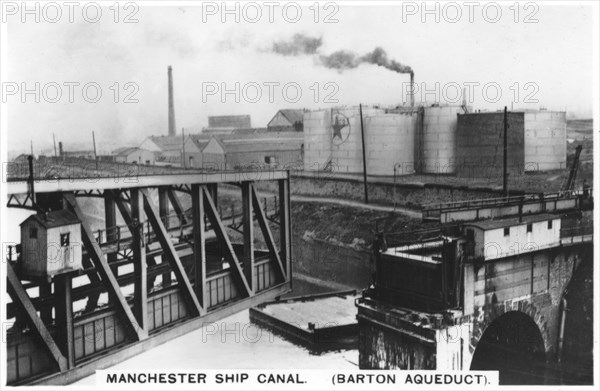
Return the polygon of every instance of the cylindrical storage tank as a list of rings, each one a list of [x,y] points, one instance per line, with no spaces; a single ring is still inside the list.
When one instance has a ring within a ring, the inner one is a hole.
[[[333,119],[330,127],[332,158],[332,170],[336,172],[347,173],[363,173],[362,142],[360,112],[359,107],[341,107],[332,109],[331,114]],[[385,110],[367,107],[362,107],[363,123],[367,116],[384,113]],[[336,116],[338,121],[347,120],[349,125],[339,130],[340,135],[335,135],[333,127]]]
[[[406,175],[414,173],[414,154],[415,132],[417,114],[415,111],[402,114],[383,114],[373,115],[365,118],[365,141],[367,157],[367,171],[369,175],[391,176],[395,175]]]
[[[324,169],[331,159],[331,110],[318,110],[318,111],[304,112],[304,170],[319,170]]]
[[[428,174],[454,174],[456,171],[456,139],[457,117],[457,113],[463,113],[462,106],[443,106],[441,107],[428,107],[424,108],[424,112],[422,128],[417,130],[417,137],[420,137],[421,153],[421,162],[416,163],[421,165],[422,172]]]
[[[535,111],[533,112],[525,112],[524,117],[524,126],[525,130],[524,145],[524,170],[529,171],[563,169],[567,166],[567,149],[566,112],[540,111]]]

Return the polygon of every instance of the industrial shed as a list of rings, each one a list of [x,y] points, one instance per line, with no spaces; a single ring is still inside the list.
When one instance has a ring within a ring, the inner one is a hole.
[[[155,161],[157,165],[163,165],[182,166],[182,157],[185,149],[186,156],[192,156],[195,152],[200,152],[189,136],[184,139],[182,136],[149,136],[138,148],[143,149],[157,153]],[[189,164],[189,157],[186,157],[186,168]]]
[[[127,147],[123,148],[119,148],[113,152],[114,157],[114,161],[118,163],[130,163],[152,165],[155,163],[155,152],[144,149],[137,147]]]
[[[249,166],[254,167],[258,166],[265,167],[265,166],[298,168],[302,165],[303,155],[303,137],[296,132],[280,132],[276,133],[268,134],[261,133],[242,135],[236,137],[222,139],[222,143],[225,149],[227,169],[236,169]]]
[[[191,135],[188,142],[186,142],[186,159],[188,163],[188,167],[193,167],[197,168],[201,167],[205,169],[217,170],[221,170],[225,168],[225,150],[221,141],[214,136],[196,135]],[[188,147],[189,142],[195,144],[193,149]],[[190,148],[191,152],[187,152]]]
[[[304,117],[305,110],[299,109],[282,109],[277,112],[267,125],[268,130],[286,130],[303,131],[303,127]]]
[[[81,224],[74,214],[66,210],[50,211],[45,214],[35,214],[30,216],[21,223],[21,242],[22,248],[21,271],[24,276],[36,278],[45,278],[82,268]]]

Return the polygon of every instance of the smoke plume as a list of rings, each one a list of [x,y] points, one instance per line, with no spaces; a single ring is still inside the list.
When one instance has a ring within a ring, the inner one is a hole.
[[[394,60],[389,60],[387,54],[384,49],[380,47],[376,47],[373,51],[360,58],[362,62],[374,64],[385,68],[398,73],[413,73],[413,72],[410,66],[404,65]]]
[[[413,73],[410,66],[402,64],[395,60],[389,58],[387,53],[382,47],[376,47],[373,51],[361,56],[351,51],[345,50],[336,51],[328,55],[322,54],[320,50],[322,43],[322,38],[317,38],[311,37],[301,34],[295,34],[289,41],[278,41],[273,44],[272,51],[275,53],[286,56],[312,55],[316,56],[319,65],[342,72],[346,70],[355,68],[364,63],[376,65],[398,73]]]
[[[326,67],[331,69],[335,69],[341,72],[348,69],[356,68],[360,63],[357,58],[356,54],[352,52],[344,50],[334,52],[329,55],[320,55],[319,60],[320,64]]]
[[[273,52],[286,56],[311,55],[317,53],[322,43],[322,38],[315,38],[306,36],[302,34],[295,34],[290,41],[279,41],[274,43],[272,49]]]

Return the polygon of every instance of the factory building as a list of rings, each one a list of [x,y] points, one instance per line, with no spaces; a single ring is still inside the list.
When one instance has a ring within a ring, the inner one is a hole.
[[[508,172],[518,174],[526,172],[560,169],[566,168],[566,112],[536,111],[534,112],[508,112],[507,117],[508,126],[507,136]],[[479,177],[501,176],[503,163],[503,146],[504,112],[487,112],[485,113],[473,113],[458,115],[457,128],[457,156],[456,166],[458,176]]]
[[[258,132],[250,134],[240,134],[229,137],[222,138],[221,142],[224,147],[226,156],[225,159],[227,169],[238,169],[243,168],[250,169],[257,167],[278,167],[292,169],[298,169],[302,168],[303,156],[303,148],[304,138],[301,133],[295,131],[287,132]]]
[[[205,169],[211,169],[218,170],[225,167],[225,149],[221,141],[214,136],[207,136],[199,134],[201,135],[190,135],[186,142],[185,154],[187,163],[187,167],[194,168],[201,167]]]
[[[156,155],[155,163],[158,165],[182,166],[182,161],[184,150],[186,155],[200,152],[192,141],[188,137],[184,138],[180,136],[150,136],[143,141],[139,148],[140,149],[154,152]],[[188,165],[187,158],[186,159],[186,166]]]
[[[303,126],[304,116],[305,110],[297,109],[282,109],[277,112],[267,125],[268,130],[291,131],[303,131]]]
[[[113,155],[115,163],[130,163],[152,165],[155,163],[155,157],[156,153],[154,152],[136,147],[124,147],[113,151]]]
[[[202,129],[202,133],[206,135],[216,135],[231,134],[238,129],[251,129],[251,115],[225,115],[223,116],[208,116],[208,127]]]

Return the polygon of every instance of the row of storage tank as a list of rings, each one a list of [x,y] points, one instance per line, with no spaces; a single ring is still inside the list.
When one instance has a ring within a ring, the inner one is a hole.
[[[466,167],[496,167],[502,164],[503,143],[503,112],[474,113],[466,114],[463,106],[430,106],[430,107],[387,109],[368,107],[362,108],[366,165],[368,174],[384,176],[415,174],[473,174]],[[306,112],[304,118],[304,166],[306,170],[321,170],[328,169],[344,173],[361,173],[363,169],[361,119],[358,107],[343,107]],[[509,124],[509,144],[511,163],[520,167],[522,171],[546,170],[564,168],[566,161],[566,117],[564,112],[539,111],[510,113]],[[349,123],[337,133],[333,130],[340,118]]]

